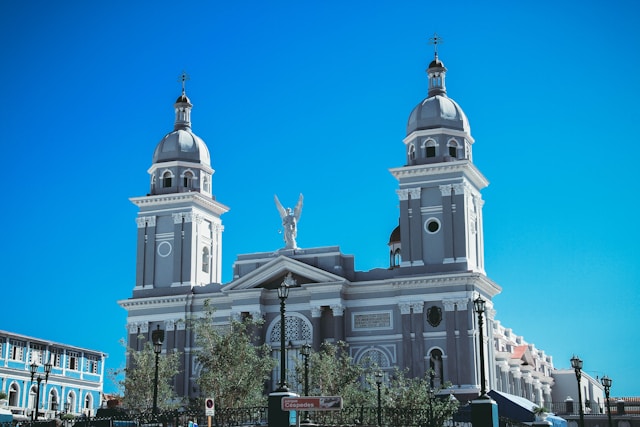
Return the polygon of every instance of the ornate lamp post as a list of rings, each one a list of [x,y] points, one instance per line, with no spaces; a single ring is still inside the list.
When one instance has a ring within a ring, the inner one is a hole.
[[[301,349],[301,353],[303,357],[304,361],[304,395],[309,397],[309,357],[311,353],[311,346],[308,344],[304,344]],[[305,411],[305,417],[302,423],[310,423],[309,412]]]
[[[383,377],[383,373],[379,371],[375,373],[375,380],[377,387],[377,417],[378,427],[381,427],[382,423],[381,398],[381,388]]]
[[[580,418],[580,427],[584,427],[584,412],[582,404],[581,379],[581,372],[583,365],[583,361],[575,355],[570,359],[572,368],[574,369],[577,381],[578,389],[579,416]]]
[[[164,330],[161,330],[159,324],[156,330],[152,331],[153,350],[155,354],[155,366],[154,383],[153,406],[153,413],[154,415],[158,413],[157,398],[158,400],[158,384],[159,356],[162,350],[162,346],[164,338]]]
[[[45,363],[44,368],[45,375],[44,380],[39,374],[36,379],[37,384],[36,391],[36,398],[34,404],[34,410],[32,414],[32,421],[35,421],[37,418],[37,414],[39,409],[40,387],[43,380],[46,385],[48,378],[52,368],[52,363]],[[31,382],[33,383],[35,375],[37,372],[38,366],[35,362],[30,365]]]
[[[479,336],[480,336],[479,342],[480,370],[481,377],[480,384],[480,397],[482,398],[486,397],[486,382],[485,373],[484,350],[484,344],[483,321],[483,315],[485,311],[485,306],[486,302],[480,297],[474,300],[474,308],[478,315]]]
[[[295,285],[295,281],[292,276],[289,272],[277,290],[280,301],[280,336],[281,340],[280,369],[280,384],[277,391],[289,391],[286,382],[286,358],[285,335],[285,313],[286,299],[288,298],[290,285],[291,286]]]
[[[612,383],[612,379],[605,375],[601,378],[601,382],[604,388],[605,392],[607,410],[608,420],[608,425],[609,427],[613,427],[612,422],[611,416],[610,401],[610,390]]]

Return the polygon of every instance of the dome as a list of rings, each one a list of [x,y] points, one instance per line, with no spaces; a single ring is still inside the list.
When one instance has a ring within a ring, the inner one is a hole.
[[[392,232],[389,238],[388,246],[389,245],[391,245],[395,243],[400,243],[401,239],[400,230],[400,225],[398,225]]]
[[[182,128],[173,131],[164,136],[155,149],[153,157],[153,163],[172,161],[184,161],[198,163],[210,166],[210,156],[209,151],[203,140],[193,133],[190,128]]]
[[[429,64],[428,68],[441,68],[446,69],[442,61],[436,56],[433,61]]]
[[[466,116],[458,104],[448,97],[441,95],[435,95],[425,99],[414,108],[411,113],[408,120],[406,134],[408,135],[415,131],[419,130],[439,128],[445,128],[463,131],[470,132],[470,127]]]
[[[191,104],[190,99],[185,95],[187,94],[183,93],[177,98],[176,103],[186,103]]]

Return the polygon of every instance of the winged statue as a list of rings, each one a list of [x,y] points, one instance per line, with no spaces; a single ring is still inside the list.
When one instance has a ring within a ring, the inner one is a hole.
[[[301,214],[303,203],[303,195],[300,193],[298,201],[294,209],[288,208],[285,209],[278,199],[277,195],[274,195],[275,203],[281,218],[284,232],[285,249],[297,249],[296,239],[297,233],[297,223],[299,220]]]

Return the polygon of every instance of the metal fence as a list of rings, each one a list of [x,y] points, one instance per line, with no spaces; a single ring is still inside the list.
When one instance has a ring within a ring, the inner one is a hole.
[[[379,414],[377,408],[365,407],[345,407],[339,411],[317,411],[303,412],[299,414],[301,422],[306,420],[320,427],[366,427],[370,426],[401,427],[467,427],[472,427],[468,408],[462,407],[450,420],[432,420],[429,409],[414,409],[382,408]],[[83,417],[65,420],[53,419],[44,421],[12,423],[1,427],[160,427],[192,427],[196,424],[201,427],[207,426],[208,420],[203,411],[194,412],[177,410],[175,411],[165,411],[157,415],[147,414],[101,418]],[[251,427],[268,425],[268,407],[252,407],[254,408],[217,409],[212,420],[212,427]],[[528,427],[512,420],[500,418],[500,427]]]
[[[640,415],[640,398],[610,398],[609,405],[612,415]],[[565,415],[579,415],[579,405],[577,401],[569,400],[562,402],[554,402],[545,406],[552,412],[560,416]],[[595,402],[589,402],[583,402],[583,412],[584,416],[607,414],[607,401]]]

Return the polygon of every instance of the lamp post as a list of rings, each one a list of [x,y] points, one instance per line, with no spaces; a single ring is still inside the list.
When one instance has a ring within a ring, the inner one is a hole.
[[[37,418],[37,414],[39,409],[40,389],[41,383],[44,379],[45,385],[47,383],[49,374],[50,374],[52,367],[52,363],[46,363],[44,366],[45,377],[43,378],[39,374],[36,379],[37,384],[36,391],[36,398],[34,404],[34,411],[32,414],[32,421],[35,421]],[[33,383],[36,372],[37,374],[38,365],[34,362],[30,365],[31,383]]]
[[[601,382],[604,388],[605,393],[607,410],[608,420],[608,427],[613,427],[612,422],[611,416],[610,401],[610,390],[612,383],[612,379],[605,375],[601,378]]]
[[[582,404],[581,379],[581,373],[583,362],[580,358],[575,355],[570,359],[571,365],[575,372],[576,377],[578,386],[578,395],[580,427],[584,427],[584,412]]]
[[[157,398],[158,400],[158,384],[159,356],[162,350],[162,346],[164,338],[164,330],[161,330],[159,324],[156,330],[152,331],[153,350],[155,354],[155,366],[154,383],[153,406],[153,413],[154,415],[158,413]]]
[[[382,372],[378,371],[375,375],[375,380],[377,387],[377,422],[378,427],[381,427],[382,423],[381,402],[381,388],[383,376]]]
[[[304,395],[309,397],[309,357],[311,353],[311,346],[308,344],[304,344],[301,349],[301,354],[304,360]],[[305,417],[302,423],[310,423],[309,412],[305,410]]]
[[[480,398],[486,398],[486,382],[485,373],[484,350],[483,315],[485,311],[485,306],[486,302],[480,297],[479,297],[474,300],[474,306],[478,316],[479,335],[480,337],[479,341],[480,371],[481,378],[480,383]]]
[[[284,280],[281,284],[277,291],[280,302],[280,336],[281,340],[280,365],[280,383],[277,391],[288,391],[288,388],[286,384],[286,359],[285,336],[285,312],[286,300],[289,294],[289,288],[291,284],[295,285],[295,281],[292,277],[291,273],[288,273]]]

